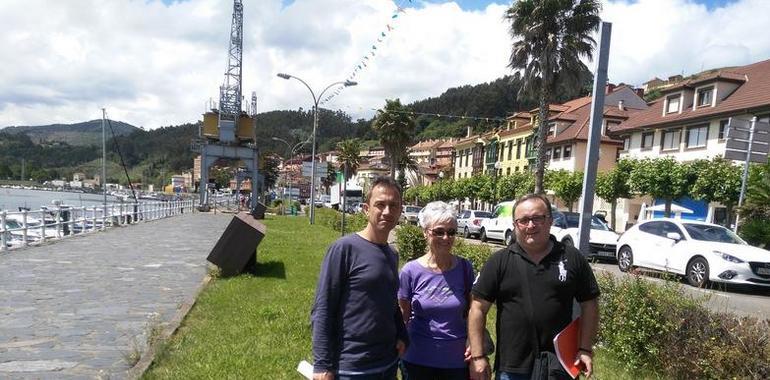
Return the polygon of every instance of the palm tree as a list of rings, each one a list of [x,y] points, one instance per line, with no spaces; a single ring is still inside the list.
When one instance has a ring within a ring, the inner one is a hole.
[[[505,18],[511,22],[510,33],[514,41],[510,58],[509,67],[517,71],[515,78],[523,82],[518,95],[528,95],[539,100],[539,113],[537,121],[535,144],[537,155],[535,178],[535,193],[543,193],[543,177],[545,169],[545,146],[547,135],[548,104],[556,94],[573,96],[578,93],[588,70],[580,58],[592,59],[595,42],[591,35],[599,27],[601,6],[599,0],[518,0],[505,12]]]
[[[341,230],[343,236],[345,233],[345,217],[347,201],[346,203],[347,182],[356,172],[360,164],[361,159],[360,157],[361,143],[356,139],[351,139],[347,140],[343,140],[337,144],[338,154],[338,160],[343,170],[343,192],[341,206],[340,208],[342,212],[342,223]]]
[[[402,106],[399,99],[387,100],[384,109],[377,110],[377,115],[372,126],[373,130],[378,133],[382,145],[391,162],[390,169],[390,176],[395,179],[395,174],[403,161],[404,157],[408,155],[408,146],[412,139],[415,131],[416,126],[414,121],[407,110]]]

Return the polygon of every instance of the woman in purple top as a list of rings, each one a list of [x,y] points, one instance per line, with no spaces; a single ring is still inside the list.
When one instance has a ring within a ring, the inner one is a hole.
[[[399,278],[400,284],[398,293],[399,305],[406,323],[410,341],[408,348],[402,359],[404,378],[410,380],[465,380],[469,378],[466,347],[467,336],[466,313],[468,302],[468,296],[473,277],[472,265],[465,259],[456,256],[451,253],[457,231],[456,214],[452,206],[444,202],[430,202],[419,214],[418,218],[428,244],[428,252],[422,256],[405,264],[402,269]]]

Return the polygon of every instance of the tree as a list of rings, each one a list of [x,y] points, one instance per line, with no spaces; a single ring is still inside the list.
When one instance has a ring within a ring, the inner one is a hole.
[[[649,195],[656,199],[665,199],[665,217],[671,217],[671,204],[674,200],[690,194],[690,166],[675,161],[672,157],[668,156],[664,158],[652,159],[645,159],[637,161],[629,177],[629,183],[632,190],[637,193]]]
[[[270,189],[274,187],[278,178],[278,159],[271,153],[263,153],[260,158],[263,162],[261,173],[264,178],[264,185],[265,189]]]
[[[718,156],[709,161],[703,160],[702,164],[697,166],[697,175],[692,188],[692,194],[694,198],[703,200],[709,203],[714,202],[718,202],[725,206],[727,213],[726,226],[729,227],[733,208],[738,202],[741,184],[741,169],[730,161]]]
[[[539,113],[537,120],[535,144],[537,155],[535,175],[535,193],[542,193],[545,168],[545,148],[549,107],[548,106],[555,94],[578,94],[589,72],[580,59],[592,60],[595,43],[592,34],[599,28],[601,4],[596,0],[518,0],[506,11],[505,18],[510,21],[510,33],[514,41],[508,67],[518,71],[514,77],[523,81],[519,94],[538,98]]]
[[[408,146],[412,139],[416,126],[408,111],[402,106],[399,99],[387,100],[384,109],[377,110],[377,114],[372,124],[372,128],[376,131],[383,147],[391,162],[390,173],[391,177],[395,179],[395,173],[399,170],[399,165],[407,154]]]
[[[532,192],[534,188],[534,177],[531,172],[525,171],[527,172],[516,172],[499,178],[497,187],[498,199],[503,200],[514,200],[523,195]]]
[[[360,156],[361,146],[360,142],[356,139],[341,140],[337,145],[338,155],[338,160],[341,166],[343,173],[343,200],[342,205],[343,215],[345,211],[346,201],[347,182],[356,172],[360,164],[361,160]]]
[[[631,198],[632,192],[629,183],[629,178],[630,174],[633,169],[635,161],[627,159],[622,159],[617,164],[615,168],[607,172],[599,173],[597,177],[595,189],[596,195],[610,203],[611,207],[611,222],[610,226],[614,230],[616,226],[616,220],[617,200],[620,198]]]
[[[566,203],[569,212],[572,212],[574,203],[579,199],[582,193],[583,178],[584,176],[583,172],[578,171],[574,172],[570,172],[565,170],[548,171],[548,187],[554,191],[555,195]]]

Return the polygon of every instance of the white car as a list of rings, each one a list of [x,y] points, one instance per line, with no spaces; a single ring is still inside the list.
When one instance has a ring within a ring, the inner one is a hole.
[[[701,288],[710,282],[757,285],[770,287],[770,251],[751,246],[731,231],[721,226],[709,223],[677,219],[654,219],[637,223],[621,235],[618,241],[617,257],[620,270],[625,272],[635,267],[641,267],[668,272],[684,276],[691,285]]]
[[[403,206],[402,213],[400,218],[400,222],[403,223],[418,225],[418,215],[422,208],[421,206],[406,205]]]
[[[513,214],[515,201],[506,201],[497,204],[493,210],[491,218],[485,219],[481,222],[480,237],[481,242],[485,242],[489,239],[503,240],[506,245],[510,245],[514,241]]]
[[[616,246],[619,235],[608,227],[606,223],[602,222],[598,217],[592,215],[589,242],[589,253],[585,256],[592,257],[614,259],[616,252]],[[574,212],[569,212],[553,211],[553,220],[551,228],[551,234],[559,241],[568,246],[575,246],[579,239],[579,229],[580,213]]]
[[[472,236],[480,236],[481,226],[484,219],[492,218],[492,213],[487,211],[475,210],[464,210],[459,214],[457,219],[458,231],[462,231],[463,237],[468,238]]]

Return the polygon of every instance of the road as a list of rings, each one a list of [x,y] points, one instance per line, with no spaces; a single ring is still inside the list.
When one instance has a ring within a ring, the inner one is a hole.
[[[770,288],[739,286],[726,286],[722,284],[713,285],[711,289],[697,289],[681,281],[681,289],[686,293],[696,297],[704,297],[705,303],[711,311],[733,313],[740,316],[751,316],[766,320],[770,314]],[[602,271],[611,273],[618,277],[632,275],[619,271],[617,264],[613,263],[594,263],[592,265],[596,274]],[[483,243],[475,239],[465,239],[469,242],[479,244],[486,244],[495,249],[499,249],[503,247],[502,243],[493,242]],[[643,272],[645,278],[655,282],[661,282],[665,281],[655,277],[656,273],[648,272]]]

